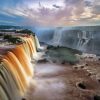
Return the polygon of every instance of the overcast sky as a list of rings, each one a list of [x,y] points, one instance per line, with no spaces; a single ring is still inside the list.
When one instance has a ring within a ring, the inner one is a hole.
[[[39,26],[60,26],[83,25],[96,25],[100,24],[100,0],[0,0],[0,24],[5,24],[18,25],[22,25]]]

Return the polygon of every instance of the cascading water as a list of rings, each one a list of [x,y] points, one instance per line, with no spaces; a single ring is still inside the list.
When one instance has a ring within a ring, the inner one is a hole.
[[[33,74],[32,65],[28,57],[23,49],[21,45],[18,46],[14,49],[11,51],[14,53],[21,64],[21,65],[25,67],[25,70],[27,74],[32,76]]]
[[[21,97],[24,96],[25,92],[26,92],[28,87],[29,87],[30,80],[33,76],[34,74],[33,67],[31,63],[32,55],[33,57],[35,53],[36,55],[36,45],[34,41],[35,41],[35,37],[29,36],[25,37],[27,36],[22,37],[18,36],[23,40],[23,43],[15,45],[15,47],[8,51],[3,55],[2,56],[0,66],[0,100],[21,100]]]
[[[90,38],[87,37],[87,35],[86,31],[83,31],[83,40],[84,38],[83,46],[84,46],[89,42]]]
[[[36,56],[36,47],[35,40],[35,36],[33,37],[34,36],[30,36],[21,38],[25,43],[26,44],[23,44],[25,51],[29,53],[28,54],[30,57],[31,59],[34,55],[35,54]],[[27,45],[27,49],[26,47]]]
[[[100,45],[99,47],[100,43],[100,26],[81,26],[77,27],[63,27],[59,29],[60,28],[49,29],[49,31],[44,30],[44,31],[40,33],[43,33],[38,35],[38,36],[40,40],[40,42],[42,42],[46,44],[52,45],[56,44],[54,45],[59,45],[64,47],[73,48],[71,49],[81,50],[83,52],[95,54],[99,56],[100,56]],[[86,36],[86,40],[81,37],[85,37],[85,36],[82,35],[85,34]],[[59,32],[60,29],[62,34],[63,35],[59,35],[60,30]],[[63,32],[62,30],[63,28]],[[46,33],[47,31],[47,35]],[[61,36],[61,40],[60,38]],[[84,31],[86,32],[83,32]]]
[[[80,51],[81,50],[85,49],[85,47],[92,37],[90,36],[92,35],[88,35],[90,34],[85,31],[81,32],[83,33],[77,33],[78,37],[78,41],[79,39],[77,47]],[[87,38],[87,36],[88,36],[88,37]]]
[[[20,95],[18,86],[16,85],[17,83],[15,80],[15,76],[12,75],[14,74],[12,74],[10,69],[7,67],[9,66],[4,63],[6,62],[2,62],[0,66],[0,85],[3,90],[1,90],[0,90],[0,94],[1,94],[1,91],[5,92],[4,93],[2,93],[6,95],[0,95],[0,96],[0,100],[19,100],[19,95]],[[6,99],[2,99],[5,98],[6,97]]]
[[[39,41],[36,35],[35,38],[36,46],[37,50],[41,48]]]
[[[61,42],[62,32],[61,28],[57,28],[54,33],[53,41],[53,45],[56,46],[60,46]]]

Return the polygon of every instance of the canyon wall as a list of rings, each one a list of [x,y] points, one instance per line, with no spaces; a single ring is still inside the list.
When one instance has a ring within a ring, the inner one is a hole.
[[[99,47],[100,41],[100,26],[85,26],[81,27],[59,27],[54,29],[54,31],[50,32],[52,31],[48,31],[47,34],[45,30],[43,34],[42,32],[39,36],[40,42],[43,42],[50,45],[57,46],[62,46],[74,49],[81,50],[83,52],[91,53],[95,54],[100,55],[100,45]]]

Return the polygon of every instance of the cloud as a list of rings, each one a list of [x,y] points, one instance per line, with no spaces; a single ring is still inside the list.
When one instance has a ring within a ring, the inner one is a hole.
[[[13,15],[1,10],[0,13],[0,14],[10,17],[14,18],[17,17]]]
[[[16,3],[15,4],[13,0],[10,0],[11,1],[11,5],[10,7],[10,3],[4,5],[4,1],[3,3],[3,7],[1,9],[0,13],[5,14],[3,15],[10,16],[11,18],[15,17],[19,18],[21,17],[20,21],[25,25],[29,25],[46,26],[59,26],[70,25],[79,24],[77,23],[82,24],[86,22],[87,23],[96,23],[96,19],[97,20],[100,18],[98,17],[100,14],[100,0],[47,0],[15,0]],[[6,0],[7,3],[9,0]],[[22,20],[24,21],[21,21]]]
[[[70,5],[68,4],[73,5],[77,5],[83,2],[85,0],[65,0],[66,5]]]
[[[100,14],[100,5],[95,5],[93,8],[93,13],[96,14]]]
[[[93,0],[89,1],[91,0],[86,0],[84,1],[85,5],[85,6],[89,7],[93,6],[93,2],[90,2]]]
[[[0,23],[13,23],[14,25],[14,22],[10,21],[0,20]]]
[[[52,6],[56,8],[60,8],[62,7],[55,4]]]

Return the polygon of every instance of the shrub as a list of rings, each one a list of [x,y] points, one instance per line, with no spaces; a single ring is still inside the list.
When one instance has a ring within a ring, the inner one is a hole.
[[[4,39],[8,39],[7,40],[11,38],[13,36],[11,35],[7,35],[9,34],[5,35],[4,34]]]
[[[4,34],[4,39],[9,40],[7,41],[14,44],[18,43],[21,43],[23,41],[18,37],[14,37],[11,35],[7,35],[9,34],[5,35]]]
[[[15,32],[17,33],[23,33],[31,35],[35,35],[36,34],[32,32],[32,31],[28,29],[25,29],[21,30]]]

